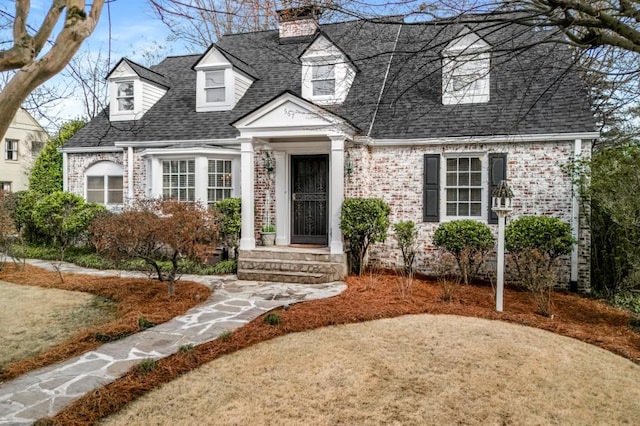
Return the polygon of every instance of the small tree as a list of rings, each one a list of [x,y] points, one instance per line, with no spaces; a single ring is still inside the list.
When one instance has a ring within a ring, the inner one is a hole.
[[[63,174],[62,153],[58,152],[58,148],[62,147],[66,141],[86,124],[80,120],[76,120],[63,124],[57,136],[51,139],[47,142],[34,163],[30,173],[29,182],[29,189],[40,194],[46,195],[63,190]]]
[[[446,250],[454,255],[462,275],[464,283],[468,285],[470,277],[476,275],[488,251],[494,247],[494,238],[490,229],[486,224],[473,220],[458,220],[449,222],[443,223],[437,228],[434,234],[433,241],[436,247]]]
[[[0,189],[0,271],[4,265],[5,256],[10,254],[12,250],[11,249],[12,244],[16,236],[16,230],[9,206],[10,199],[9,198],[9,194],[6,194]]]
[[[381,199],[351,198],[344,201],[342,206],[340,227],[344,236],[349,243],[350,251],[352,262],[352,271],[361,276],[364,271],[364,263],[367,252],[371,244],[385,241],[389,224],[389,219],[390,207]]]
[[[233,252],[233,258],[237,257],[237,250],[239,243],[241,227],[241,198],[229,198],[215,203],[215,209],[220,215],[220,237],[223,243],[229,250],[229,252]]]
[[[558,257],[570,253],[574,242],[569,225],[556,218],[536,216],[527,216],[512,221],[505,230],[505,244],[515,264],[520,283],[532,293],[542,314],[546,316],[551,315],[551,291],[557,281],[555,270]]]
[[[138,258],[143,260],[157,275],[158,280],[167,282],[169,295],[175,294],[175,284],[178,272],[179,260],[185,258],[203,259],[209,246],[216,244],[218,236],[218,226],[211,211],[197,203],[192,203],[151,199],[139,201],[119,214],[100,218],[92,225],[93,241],[99,252],[114,260]],[[170,260],[171,267],[168,272],[163,271],[160,262],[165,259]]]
[[[418,231],[413,221],[404,221],[396,224],[393,227],[397,241],[403,257],[403,270],[405,275],[413,275]]]

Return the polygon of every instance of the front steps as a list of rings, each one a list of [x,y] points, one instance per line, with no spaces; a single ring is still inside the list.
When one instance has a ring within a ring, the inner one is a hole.
[[[297,248],[285,246],[272,246],[270,247],[258,247],[252,250],[240,250],[238,256],[238,268],[237,273],[238,279],[243,280],[294,283],[303,284],[319,284],[342,280],[347,274],[346,254],[331,254],[328,248]]]

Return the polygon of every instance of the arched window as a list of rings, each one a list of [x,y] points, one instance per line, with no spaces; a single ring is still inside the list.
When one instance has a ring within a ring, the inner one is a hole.
[[[119,164],[109,161],[100,161],[87,169],[86,174],[86,200],[90,202],[108,205],[117,205],[123,203],[123,168]]]

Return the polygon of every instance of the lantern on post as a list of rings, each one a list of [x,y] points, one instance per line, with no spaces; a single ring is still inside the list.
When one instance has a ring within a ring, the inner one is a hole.
[[[492,210],[498,215],[498,242],[497,265],[496,302],[496,312],[503,312],[504,267],[505,235],[505,225],[506,217],[513,209],[513,193],[505,180],[502,180],[492,193]]]

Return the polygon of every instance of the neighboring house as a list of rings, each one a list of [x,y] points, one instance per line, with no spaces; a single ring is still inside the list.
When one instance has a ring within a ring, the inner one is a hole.
[[[344,244],[339,225],[342,200],[349,197],[379,197],[390,204],[392,223],[412,219],[419,227],[418,269],[427,273],[434,254],[432,233],[441,222],[469,217],[494,226],[497,221],[489,206],[491,190],[505,178],[516,195],[513,217],[524,215],[553,215],[570,224],[579,242],[567,263],[563,283],[589,289],[590,236],[580,217],[571,180],[563,167],[578,157],[589,157],[591,142],[596,136],[587,91],[570,65],[571,55],[562,45],[538,42],[548,38],[548,33],[519,25],[497,24],[478,15],[476,23],[461,24],[447,21],[405,24],[396,17],[374,22],[357,21],[317,25],[314,8],[282,11],[279,30],[227,35],[201,55],[170,57],[149,69],[123,58],[107,76],[111,86],[111,105],[63,146],[65,189],[114,207],[137,197],[166,197],[209,204],[228,197],[242,197],[242,233],[239,258],[239,277],[316,283],[344,275]],[[383,267],[397,266],[402,259],[393,236],[372,248],[370,261]],[[256,250],[260,227],[269,220],[276,225],[276,248]]]
[[[14,192],[28,189],[28,176],[33,163],[48,138],[48,134],[26,110],[20,108],[14,117],[5,135],[0,141],[1,154],[0,159],[0,189],[6,192]]]

